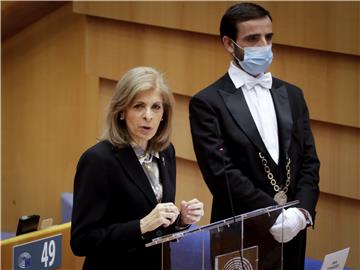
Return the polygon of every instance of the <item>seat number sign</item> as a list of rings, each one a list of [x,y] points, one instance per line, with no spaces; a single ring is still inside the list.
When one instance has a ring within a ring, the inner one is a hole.
[[[18,245],[13,247],[13,269],[16,270],[28,269],[45,270],[49,270],[56,269],[61,267],[62,234],[57,235]]]

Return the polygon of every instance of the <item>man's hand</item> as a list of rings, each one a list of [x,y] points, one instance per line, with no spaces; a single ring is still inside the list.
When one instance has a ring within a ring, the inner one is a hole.
[[[274,224],[270,229],[270,233],[273,235],[274,239],[281,243],[285,243],[291,240],[302,230],[306,227],[306,220],[304,214],[297,208],[293,207],[283,211],[278,217]]]

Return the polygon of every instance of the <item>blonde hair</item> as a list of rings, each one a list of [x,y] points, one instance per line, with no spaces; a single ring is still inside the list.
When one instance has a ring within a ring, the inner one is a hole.
[[[117,83],[114,94],[111,100],[108,111],[104,130],[100,140],[108,140],[115,146],[122,148],[129,145],[131,141],[131,137],[128,131],[125,121],[120,119],[122,112],[131,106],[136,96],[141,92],[150,90],[159,91],[163,101],[163,107],[164,109],[163,118],[154,137],[149,141],[146,151],[160,151],[165,149],[170,143],[170,139],[174,101],[174,97],[165,82],[162,74],[156,69],[149,67],[135,67],[124,74],[122,78]]]

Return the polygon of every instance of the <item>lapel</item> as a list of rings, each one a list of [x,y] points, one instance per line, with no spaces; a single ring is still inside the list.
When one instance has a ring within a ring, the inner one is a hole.
[[[224,101],[228,110],[238,125],[258,149],[260,151],[264,153],[268,153],[266,148],[262,140],[247,104],[245,98],[241,89],[236,89],[228,74],[225,74],[222,80],[223,81],[222,88],[218,90]]]
[[[119,149],[120,148],[114,148],[115,150],[114,152],[116,157],[128,175],[130,180],[135,183],[145,196],[150,202],[155,207],[158,203],[155,196],[148,179],[143,169],[138,160],[136,155],[131,146],[123,148]]]
[[[245,98],[241,89],[236,89],[227,73],[222,80],[222,89],[218,89],[230,113],[239,126],[258,149],[264,153],[268,153],[259,133],[246,102]],[[291,111],[286,88],[284,84],[278,85],[274,83],[270,92],[272,96],[276,113],[278,125],[279,139],[280,153],[286,156],[288,152],[291,140],[291,132],[293,123]]]
[[[171,184],[170,177],[166,166],[170,165],[166,163],[169,163],[167,162],[166,161],[166,157],[164,154],[164,152],[160,152],[159,155],[158,165],[159,169],[160,176],[163,186],[163,195],[162,202],[167,202],[171,201],[171,193],[172,189]]]
[[[286,87],[284,84],[276,85],[278,83],[273,83],[273,86],[270,92],[272,96],[276,113],[278,126],[279,138],[280,154],[283,154],[284,157],[286,157],[288,152],[291,140],[291,134],[293,122],[292,119],[292,115]]]

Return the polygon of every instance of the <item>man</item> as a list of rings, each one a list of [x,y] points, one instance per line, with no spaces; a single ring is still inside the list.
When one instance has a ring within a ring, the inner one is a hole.
[[[190,101],[190,118],[194,149],[203,176],[213,196],[212,214],[211,218],[212,222],[257,209],[296,200],[300,200],[300,204],[284,211],[284,238],[281,237],[281,222],[279,217],[270,230],[276,240],[284,243],[284,269],[303,269],[306,243],[306,227],[313,224],[319,191],[319,163],[310,126],[308,111],[302,92],[298,87],[273,77],[267,70],[272,61],[272,19],[268,11],[256,4],[248,3],[240,3],[229,8],[222,18],[220,28],[221,39],[225,49],[233,57],[227,73],[211,85],[195,95]],[[229,201],[229,191],[231,196]]]

